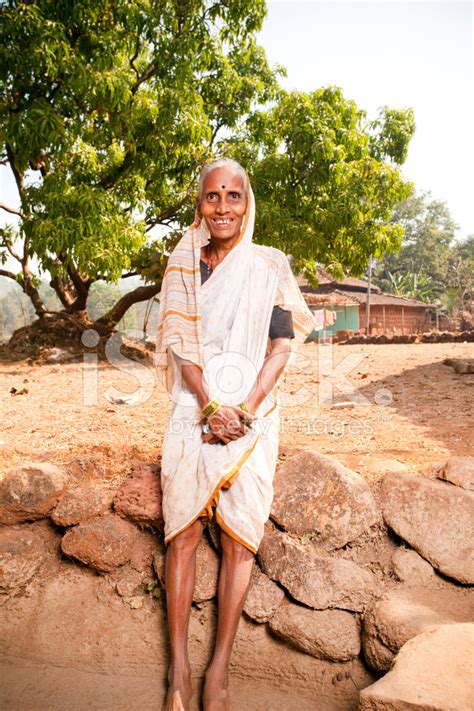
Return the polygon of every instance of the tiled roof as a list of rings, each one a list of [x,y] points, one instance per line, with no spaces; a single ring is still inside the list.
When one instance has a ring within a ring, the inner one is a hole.
[[[309,285],[305,278],[301,274],[297,276],[297,281],[300,288],[303,292],[308,292],[313,293],[322,287],[326,288],[332,285],[336,288],[341,286],[345,291],[347,287],[353,287],[365,290],[366,291],[368,287],[368,283],[367,280],[360,279],[353,277],[346,277],[341,280],[339,280],[333,277],[321,267],[317,267],[316,273],[318,280],[318,287],[315,288]],[[371,286],[371,292],[382,293],[380,287],[372,283]]]
[[[384,293],[371,293],[370,298],[370,303],[372,306],[377,305],[389,305],[409,307],[415,307],[434,308],[434,306],[429,303]],[[344,292],[348,294],[360,304],[365,304],[367,300],[367,293],[363,293],[355,290],[348,290]]]
[[[363,292],[352,290],[331,289],[325,293],[303,292],[304,299],[308,305],[337,306],[365,305],[367,300],[367,292]],[[380,305],[413,308],[434,308],[433,304],[388,294],[371,292],[370,302],[371,306],[376,306]]]
[[[340,291],[335,289],[325,293],[319,293],[303,292],[304,299],[308,305],[347,306],[359,306],[359,302],[346,292]]]

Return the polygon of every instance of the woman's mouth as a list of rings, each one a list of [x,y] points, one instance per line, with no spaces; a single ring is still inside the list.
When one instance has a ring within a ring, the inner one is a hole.
[[[224,227],[229,225],[233,222],[233,218],[223,218],[219,219],[217,218],[213,218],[213,224]]]

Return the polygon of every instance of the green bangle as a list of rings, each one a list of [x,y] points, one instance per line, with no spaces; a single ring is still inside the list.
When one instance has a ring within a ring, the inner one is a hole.
[[[243,402],[239,404],[239,408],[250,414],[250,411],[248,407],[245,402]]]
[[[203,409],[202,407],[201,413],[205,418],[209,418],[221,407],[221,403],[218,399],[214,398],[209,401]]]

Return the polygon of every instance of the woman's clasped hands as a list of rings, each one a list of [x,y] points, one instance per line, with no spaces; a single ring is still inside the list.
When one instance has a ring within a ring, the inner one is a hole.
[[[243,436],[248,432],[252,423],[256,419],[255,415],[243,409],[239,406],[226,405],[222,404],[212,415],[207,418],[209,432],[204,432],[202,436],[203,442],[211,444],[222,443],[226,444]]]

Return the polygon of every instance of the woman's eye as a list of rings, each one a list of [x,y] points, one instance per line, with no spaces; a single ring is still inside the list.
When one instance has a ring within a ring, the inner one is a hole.
[[[238,199],[240,198],[240,194],[237,192],[233,192],[232,191],[231,196],[234,199]]]

